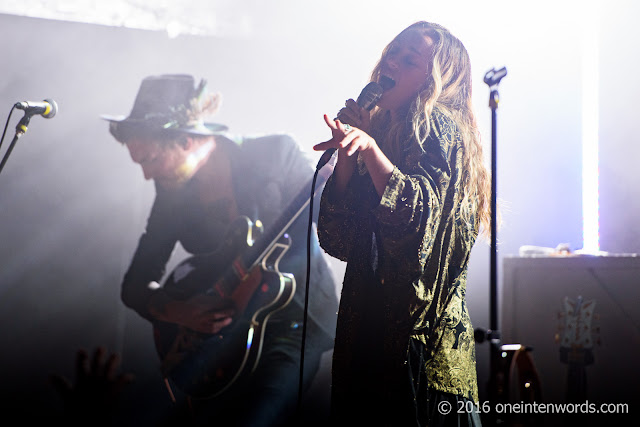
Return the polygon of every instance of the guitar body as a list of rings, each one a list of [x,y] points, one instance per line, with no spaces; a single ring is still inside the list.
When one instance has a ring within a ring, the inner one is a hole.
[[[294,275],[278,271],[278,263],[290,245],[290,238],[285,235],[272,245],[260,263],[246,270],[240,255],[253,245],[256,228],[248,218],[242,216],[232,227],[220,249],[213,254],[195,255],[181,262],[172,272],[162,287],[175,299],[187,299],[202,293],[214,297],[220,304],[214,308],[234,308],[236,313],[231,324],[216,334],[199,333],[175,324],[158,322],[153,326],[156,349],[162,362],[162,371],[179,389],[194,398],[211,398],[219,395],[254,371],[259,361],[266,329],[271,315],[283,308],[292,300],[296,285]]]
[[[518,344],[502,345],[491,343],[494,368],[488,384],[489,393],[487,402],[491,403],[492,407],[485,409],[481,403],[480,407],[483,415],[482,423],[492,426],[499,425],[506,427],[533,427],[542,425],[541,420],[542,413],[511,411],[496,411],[496,405],[533,404],[542,402],[541,383],[540,378],[531,353],[531,348]]]

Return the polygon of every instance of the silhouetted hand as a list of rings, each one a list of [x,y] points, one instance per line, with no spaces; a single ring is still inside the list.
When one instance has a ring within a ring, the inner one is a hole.
[[[88,354],[84,349],[77,350],[75,365],[75,383],[73,384],[67,379],[59,375],[52,375],[50,379],[53,386],[59,393],[63,399],[65,420],[80,425],[109,425],[112,417],[116,410],[120,395],[125,386],[133,381],[133,375],[126,373],[117,373],[121,358],[116,354],[112,354],[105,360],[106,350],[102,347],[96,347],[90,362]]]

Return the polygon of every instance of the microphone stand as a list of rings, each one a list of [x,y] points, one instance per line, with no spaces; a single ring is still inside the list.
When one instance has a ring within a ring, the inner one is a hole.
[[[2,170],[19,138],[26,132],[31,118],[31,114],[25,114],[16,126],[16,131],[14,137],[7,150],[0,164],[0,174]]]
[[[490,88],[490,94],[489,107],[491,108],[492,122],[491,176],[492,180],[491,187],[491,256],[490,260],[491,264],[490,275],[490,328],[488,334],[493,354],[499,349],[501,337],[498,325],[498,301],[497,278],[497,111],[499,100],[498,86],[501,80],[507,73],[506,68],[504,67],[497,71],[493,69],[486,73],[484,81]],[[491,358],[492,362],[494,362],[494,357]]]
[[[497,127],[497,111],[499,100],[498,86],[501,79],[508,73],[504,67],[499,70],[492,69],[485,74],[484,81],[489,87],[490,91],[489,105],[492,114],[491,151],[491,231],[490,282],[490,328],[486,331],[476,330],[476,341],[483,342],[486,338],[489,342],[490,348],[489,399],[492,404],[502,400],[504,390],[499,373],[502,367],[501,357],[502,353],[501,335],[499,330],[498,321],[497,250]],[[491,417],[497,417],[492,412]]]

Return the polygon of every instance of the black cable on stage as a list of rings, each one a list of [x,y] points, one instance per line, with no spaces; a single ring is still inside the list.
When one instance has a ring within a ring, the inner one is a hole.
[[[0,140],[0,149],[4,140],[5,134],[6,136],[6,131],[8,127],[10,120],[12,114],[15,109],[15,104],[11,109],[8,116],[1,139]]]
[[[311,187],[311,192],[309,202],[309,217],[307,235],[307,265],[306,278],[305,297],[303,315],[303,324],[301,348],[298,399],[297,414],[299,420],[302,412],[302,397],[304,389],[304,358],[306,338],[306,330],[307,324],[310,280],[311,260],[311,247],[313,224],[313,202],[316,195],[316,184],[318,172],[332,159],[336,149],[326,150],[319,161],[313,176]]]
[[[20,134],[16,133],[16,135],[11,143],[4,156],[0,164],[0,172],[3,170],[4,166],[8,159],[20,135]],[[0,148],[2,145],[6,132],[12,113],[16,107],[15,103],[8,116],[0,142]]]

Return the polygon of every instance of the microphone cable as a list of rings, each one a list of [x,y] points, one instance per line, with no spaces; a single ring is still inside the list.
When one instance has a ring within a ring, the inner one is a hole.
[[[301,421],[302,407],[302,398],[304,390],[304,357],[306,341],[306,330],[307,326],[310,282],[311,260],[311,247],[313,224],[313,203],[316,196],[316,182],[319,171],[323,169],[324,165],[332,159],[335,150],[331,151],[327,150],[320,159],[314,173],[311,185],[311,192],[309,202],[309,214],[307,235],[306,272],[305,294],[303,316],[302,334],[300,360],[299,386],[298,393],[297,416],[299,421]],[[322,185],[324,185],[330,174],[324,177],[325,181]]]
[[[13,112],[16,108],[15,104],[14,104],[9,113],[0,142],[0,149],[1,147],[5,137],[9,122]],[[12,150],[14,144],[12,144],[9,148],[2,161],[0,164],[0,172],[1,172]]]
[[[307,265],[306,280],[305,297],[303,319],[303,328],[301,346],[301,352],[299,382],[297,415],[300,422],[304,377],[304,358],[306,339],[306,332],[308,313],[308,303],[309,293],[311,250],[311,236],[313,225],[313,201],[315,197],[316,189],[316,183],[318,174],[330,160],[332,160],[337,150],[332,148],[325,151],[319,160],[312,180],[311,189],[311,194],[309,204],[309,216],[307,240]],[[370,82],[363,88],[356,101],[358,105],[368,111],[372,110],[380,99],[384,90],[392,88],[396,83],[388,77],[382,76],[381,83]],[[331,174],[325,177],[324,185]],[[340,119],[340,111],[337,118]]]

